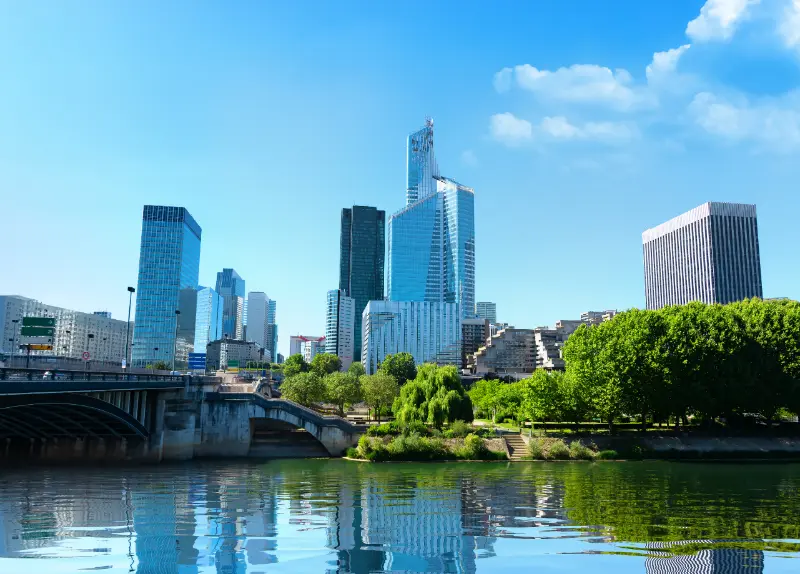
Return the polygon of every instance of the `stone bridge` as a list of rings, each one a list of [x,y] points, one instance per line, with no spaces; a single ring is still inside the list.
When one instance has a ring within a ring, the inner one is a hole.
[[[183,460],[199,457],[264,456],[337,456],[356,444],[361,432],[356,426],[341,418],[326,416],[287,400],[267,398],[254,392],[219,392],[221,382],[213,377],[190,377],[180,376],[0,368],[0,459],[18,457],[52,460],[90,459],[105,460]],[[271,428],[272,447],[253,448],[265,426]],[[294,439],[306,441],[307,449],[299,448]],[[308,432],[292,433],[280,430],[302,429]]]

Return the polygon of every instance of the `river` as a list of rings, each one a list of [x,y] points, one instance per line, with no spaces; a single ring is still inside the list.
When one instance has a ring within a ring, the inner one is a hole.
[[[307,572],[540,572],[750,574],[800,572],[800,464],[554,463],[365,464],[338,460],[276,460],[259,463],[222,461],[138,467],[14,468],[0,470],[0,573],[53,574],[95,571],[145,574]]]

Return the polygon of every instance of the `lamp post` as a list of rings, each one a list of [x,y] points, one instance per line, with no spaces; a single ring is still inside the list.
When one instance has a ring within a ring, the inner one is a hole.
[[[154,360],[156,357],[159,349],[158,347],[154,347]],[[151,365],[152,374],[153,373],[154,375],[155,367],[155,359]]]
[[[94,338],[94,334],[88,332],[87,337],[87,353],[89,353],[89,359],[86,360],[86,370],[89,371],[90,369],[90,340]]]
[[[12,362],[13,363],[14,352],[16,344],[16,340],[17,326],[19,319],[12,319],[11,323],[12,322],[14,329],[13,335],[11,352]]]
[[[178,324],[179,320],[180,310],[175,310],[175,336],[173,348],[173,353],[172,370],[174,373],[175,369],[177,346]]]
[[[127,324],[126,331],[126,343],[125,347],[123,364],[123,368],[128,368],[128,364],[130,361],[130,347],[129,343],[130,333],[130,318],[132,302],[132,296],[135,291],[134,287],[129,286],[127,289],[129,293],[129,304]]]

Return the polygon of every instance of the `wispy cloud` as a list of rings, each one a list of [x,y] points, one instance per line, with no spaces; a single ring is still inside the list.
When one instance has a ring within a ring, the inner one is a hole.
[[[492,137],[496,140],[504,144],[512,147],[520,145],[532,137],[532,124],[528,121],[517,117],[511,113],[507,112],[491,116],[489,129]]]
[[[739,23],[748,18],[752,7],[760,3],[760,0],[707,0],[698,16],[687,24],[686,33],[687,37],[696,42],[720,40],[729,40],[733,35]]]

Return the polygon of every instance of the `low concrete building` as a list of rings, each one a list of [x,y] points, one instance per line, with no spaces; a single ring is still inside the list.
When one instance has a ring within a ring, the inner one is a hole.
[[[462,369],[469,369],[474,363],[474,354],[482,347],[486,346],[490,336],[490,324],[489,319],[475,318],[473,319],[463,319],[461,323],[462,325]]]
[[[562,349],[564,344],[568,338],[580,325],[585,324],[580,320],[563,320],[556,322],[555,328],[541,327],[534,329],[536,348],[536,368],[542,368],[548,370],[562,370],[566,367],[562,354]]]
[[[517,329],[510,326],[498,332],[490,338],[487,345],[479,349],[474,355],[474,372],[478,375],[484,375],[491,374],[501,376],[511,374],[532,373],[536,366],[536,347],[533,329]]]
[[[207,354],[206,361],[207,369],[214,370],[224,370],[231,366],[232,361],[236,366],[244,368],[249,361],[262,361],[262,350],[255,342],[230,339],[224,339],[208,343],[206,352]]]

